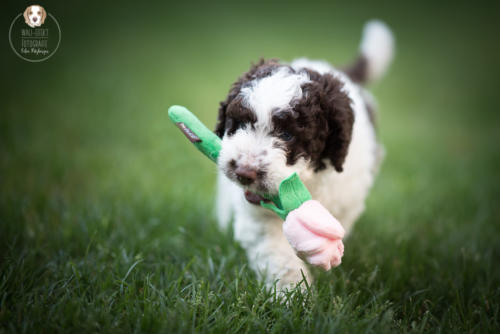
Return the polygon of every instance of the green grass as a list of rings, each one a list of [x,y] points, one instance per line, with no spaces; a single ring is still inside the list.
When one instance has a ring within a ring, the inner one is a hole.
[[[48,2],[43,4],[61,23],[64,38],[57,54],[45,63],[31,64],[18,59],[6,45],[1,54],[3,79],[0,119],[0,332],[294,332],[498,332],[500,328],[500,208],[499,100],[498,91],[500,74],[496,8],[482,3],[473,7],[457,4],[391,4],[384,7],[321,3],[251,4],[240,6],[218,4],[132,5],[109,8],[78,2],[66,7]],[[316,271],[317,279],[307,292],[278,298],[273,291],[266,291],[249,268],[243,250],[233,241],[231,232],[219,232],[212,216],[215,167],[192,147],[169,122],[165,111],[170,104],[185,104],[207,124],[214,124],[217,104],[224,97],[231,82],[260,56],[288,59],[298,56],[326,58],[338,64],[353,58],[363,21],[374,16],[387,20],[395,30],[398,41],[398,55],[387,79],[373,88],[381,108],[379,136],[389,152],[367,204],[367,209],[347,241],[343,265],[327,273]],[[23,8],[11,3],[2,11],[2,29]]]

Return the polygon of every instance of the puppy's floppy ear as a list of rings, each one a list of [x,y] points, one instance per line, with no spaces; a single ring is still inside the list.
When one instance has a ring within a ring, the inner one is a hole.
[[[43,24],[46,18],[47,14],[44,8],[42,7],[40,7],[42,12],[41,24]]]
[[[31,7],[32,6],[28,6],[24,12],[23,15],[25,19],[25,23],[29,25],[30,24],[29,20],[29,16],[28,15],[30,14],[28,14]]]
[[[256,64],[252,64],[250,70],[242,75],[231,87],[230,91],[226,99],[220,103],[219,112],[215,132],[221,139],[223,137],[226,129],[226,118],[227,108],[230,103],[237,97],[240,91],[244,84],[252,80],[256,79],[260,77],[264,77],[271,74],[274,69],[279,65],[278,59],[273,59],[265,60],[261,58]]]
[[[223,137],[226,129],[226,120],[227,108],[233,99],[238,95],[243,84],[242,82],[242,78],[239,78],[238,81],[233,84],[226,99],[220,103],[215,131],[214,132],[221,138]]]
[[[316,169],[319,170],[325,167],[322,160],[329,159],[337,172],[343,172],[343,165],[346,158],[351,140],[354,121],[354,113],[351,107],[352,102],[348,95],[343,91],[344,83],[330,74],[321,75],[314,71],[310,76],[314,83],[308,88],[308,94],[314,95],[315,104],[319,104],[322,115],[321,119],[326,120],[327,124],[327,130],[323,150],[320,155],[320,159],[316,163]]]

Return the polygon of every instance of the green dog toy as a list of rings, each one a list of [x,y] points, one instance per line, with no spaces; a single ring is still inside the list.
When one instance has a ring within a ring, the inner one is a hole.
[[[169,108],[168,113],[171,120],[196,147],[199,150],[212,161],[216,162],[221,148],[221,139],[211,131],[193,114],[185,107],[173,105]],[[298,208],[305,202],[312,199],[311,195],[296,173],[294,173],[282,181],[279,187],[278,195],[260,194],[263,198],[267,198],[270,202],[261,201],[260,205],[275,212],[281,218],[285,220],[289,212]]]

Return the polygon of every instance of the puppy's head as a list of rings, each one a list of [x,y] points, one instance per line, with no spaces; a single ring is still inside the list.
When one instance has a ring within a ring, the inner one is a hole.
[[[343,83],[330,74],[321,75],[311,70],[296,71],[289,66],[280,64],[277,60],[261,60],[233,84],[226,100],[221,103],[215,132],[222,138],[222,149],[217,162],[227,177],[243,186],[246,190],[246,199],[255,204],[261,202],[256,193],[276,193],[282,180],[295,172],[300,173],[308,169],[315,173],[331,164],[337,172],[341,172],[351,138],[354,115],[351,108],[351,101],[343,89]]]
[[[37,27],[41,26],[44,22],[46,18],[46,12],[44,8],[38,5],[32,5],[27,7],[23,14],[25,19],[26,24],[27,24],[31,27]]]

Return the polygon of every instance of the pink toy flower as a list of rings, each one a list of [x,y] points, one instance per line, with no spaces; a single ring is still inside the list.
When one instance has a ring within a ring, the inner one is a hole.
[[[345,233],[344,228],[318,201],[310,200],[303,203],[299,208],[294,210],[289,213],[283,225],[283,231],[290,244],[300,258],[314,266],[319,266],[326,270],[339,265],[344,251],[344,246],[342,240]]]

